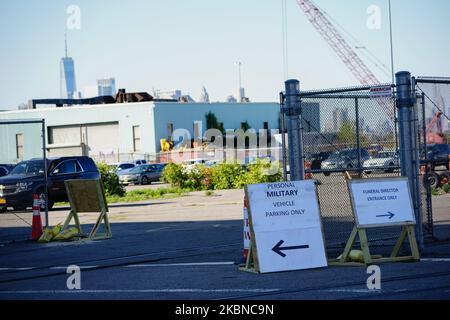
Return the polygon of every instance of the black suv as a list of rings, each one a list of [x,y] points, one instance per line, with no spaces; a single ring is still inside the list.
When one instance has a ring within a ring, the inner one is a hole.
[[[13,169],[15,165],[7,164],[0,164],[0,177],[5,176]]]
[[[5,212],[8,207],[13,207],[14,210],[23,210],[33,205],[33,194],[39,195],[41,209],[45,209],[44,172],[44,161],[41,159],[32,159],[18,163],[8,175],[0,178],[0,212]],[[55,202],[64,202],[69,200],[66,191],[64,181],[71,179],[98,179],[100,174],[94,162],[91,158],[83,156],[74,156],[72,157],[66,157],[50,158],[47,160],[48,170],[48,192],[49,196],[48,207],[50,210]]]
[[[449,170],[450,170],[449,166],[450,158],[449,159],[450,153],[450,146],[446,144],[431,144],[426,146],[427,153],[427,157],[428,161],[431,165],[431,170],[433,171],[436,167],[440,166],[444,166]],[[425,162],[424,157],[424,153],[422,152],[421,158],[421,162],[424,163]]]

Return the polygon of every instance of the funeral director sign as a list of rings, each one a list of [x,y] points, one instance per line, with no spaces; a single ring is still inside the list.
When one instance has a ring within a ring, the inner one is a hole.
[[[256,254],[260,273],[314,268],[327,266],[319,207],[314,181],[308,180],[306,181],[286,182],[251,185],[247,185],[247,194],[249,201],[249,217],[256,247]]]
[[[372,179],[348,180],[353,205],[356,223],[358,227],[366,227],[385,225],[394,225],[415,224],[414,212],[407,178],[389,178],[385,179]]]

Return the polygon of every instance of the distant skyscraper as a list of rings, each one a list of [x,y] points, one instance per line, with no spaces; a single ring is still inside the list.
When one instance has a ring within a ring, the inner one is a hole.
[[[209,95],[204,85],[202,88],[202,90],[201,95],[199,101],[199,102],[204,103],[210,103]]]
[[[65,57],[62,58],[60,64],[60,92],[61,98],[67,98],[71,99],[76,98],[76,90],[77,92],[75,76],[74,60],[70,57],[68,57],[67,52],[67,38],[65,41]]]
[[[115,78],[110,78],[108,79],[98,79],[97,82],[98,92],[98,96],[115,96],[116,94]]]
[[[332,127],[334,132],[338,132],[344,123],[349,121],[349,113],[347,108],[344,109],[336,108],[332,111],[332,117],[333,123]]]
[[[226,102],[231,103],[237,103],[237,100],[234,96],[230,95],[226,98]]]

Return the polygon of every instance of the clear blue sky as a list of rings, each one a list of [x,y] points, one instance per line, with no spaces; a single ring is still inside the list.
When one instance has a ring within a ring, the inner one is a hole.
[[[128,1],[106,0],[38,0],[0,0],[0,38],[2,42],[0,54],[0,109],[11,109],[31,98],[59,97],[59,62],[64,53],[64,35],[67,31],[69,42],[69,54],[75,61],[78,90],[94,85],[97,78],[114,76],[118,86],[131,91],[146,91],[151,92],[152,88],[178,88],[198,99],[202,85],[206,86],[212,101],[222,101],[230,94],[236,94],[238,81],[235,61],[242,61],[243,83],[248,96],[254,101],[276,101],[283,82],[281,0],[132,0]],[[406,69],[417,75],[431,75],[450,76],[450,0],[392,0],[394,24],[395,70]],[[300,79],[304,89],[324,88],[357,84],[356,80],[310,24],[294,0],[287,0],[288,12],[288,32],[289,76]],[[389,65],[389,42],[387,0],[315,0],[317,4],[362,42],[380,59]],[[366,27],[367,9],[372,3],[382,8],[381,30],[371,30]],[[81,8],[81,30],[66,30],[67,8],[72,3]],[[382,82],[391,80],[369,64]]]

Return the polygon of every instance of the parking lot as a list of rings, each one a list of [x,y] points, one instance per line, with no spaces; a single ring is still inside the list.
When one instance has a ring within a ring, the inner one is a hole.
[[[450,221],[448,206],[450,199],[448,195],[433,198],[436,223],[442,241],[427,242],[420,263],[395,263],[381,265],[381,290],[367,290],[366,281],[368,276],[364,267],[335,267],[258,275],[240,272],[237,265],[243,261],[242,212],[243,190],[224,190],[208,196],[203,192],[194,192],[179,198],[154,200],[135,203],[111,204],[109,216],[112,225],[113,239],[100,241],[37,243],[29,241],[31,213],[9,213],[0,215],[0,299],[229,299],[450,299]],[[81,267],[81,290],[68,290],[66,283],[69,276],[66,272],[68,265],[76,265]],[[60,207],[50,213],[50,225],[62,222],[68,214],[69,207]],[[93,214],[80,214],[85,233],[97,217]],[[339,249],[329,250],[329,257],[337,257]],[[377,251],[385,251],[389,248],[377,247]],[[132,185],[129,189],[144,187]],[[156,184],[144,188],[160,186]]]

